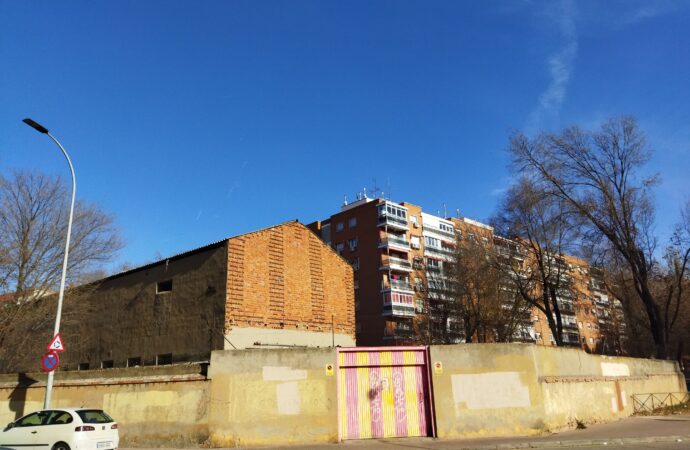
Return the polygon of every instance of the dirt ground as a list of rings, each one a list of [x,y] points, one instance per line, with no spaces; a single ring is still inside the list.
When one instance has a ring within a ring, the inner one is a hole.
[[[653,410],[655,411],[637,413],[636,415],[643,416],[662,416],[677,415],[690,416],[690,402],[686,402],[681,404],[657,409]]]

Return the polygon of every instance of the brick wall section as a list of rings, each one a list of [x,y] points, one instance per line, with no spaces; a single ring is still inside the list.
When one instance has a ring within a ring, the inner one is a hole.
[[[332,318],[337,333],[355,336],[353,274],[351,266],[327,246],[305,226],[297,222],[292,222],[229,239],[228,246],[228,260],[226,316],[226,333],[235,327],[262,327],[277,329],[324,332],[331,332]]]

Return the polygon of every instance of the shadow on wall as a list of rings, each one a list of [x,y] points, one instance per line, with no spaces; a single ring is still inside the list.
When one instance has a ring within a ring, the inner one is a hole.
[[[25,410],[27,391],[30,386],[38,382],[39,381],[27,376],[25,373],[19,373],[16,386],[11,393],[9,397],[9,408],[15,415],[14,420],[17,420],[25,414]]]

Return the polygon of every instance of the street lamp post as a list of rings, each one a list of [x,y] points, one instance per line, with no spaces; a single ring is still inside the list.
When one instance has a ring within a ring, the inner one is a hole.
[[[65,149],[55,137],[51,135],[48,129],[29,118],[27,118],[22,121],[37,131],[50,137],[61,150],[66,159],[70,169],[72,180],[72,189],[70,209],[65,248],[60,286],[56,316],[54,328],[54,337],[60,332],[60,325],[67,267],[72,223],[75,200],[76,186],[76,180],[73,165]],[[51,400],[52,391],[54,376],[54,371],[49,371],[44,402],[44,409],[49,409]]]

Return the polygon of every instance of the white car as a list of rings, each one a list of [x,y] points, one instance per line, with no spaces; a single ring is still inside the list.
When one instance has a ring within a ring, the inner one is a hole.
[[[79,450],[86,449],[109,450],[116,449],[119,444],[118,424],[107,414],[103,411],[98,409],[66,408],[43,410],[29,414],[9,424],[0,434],[0,449],[33,450]]]

